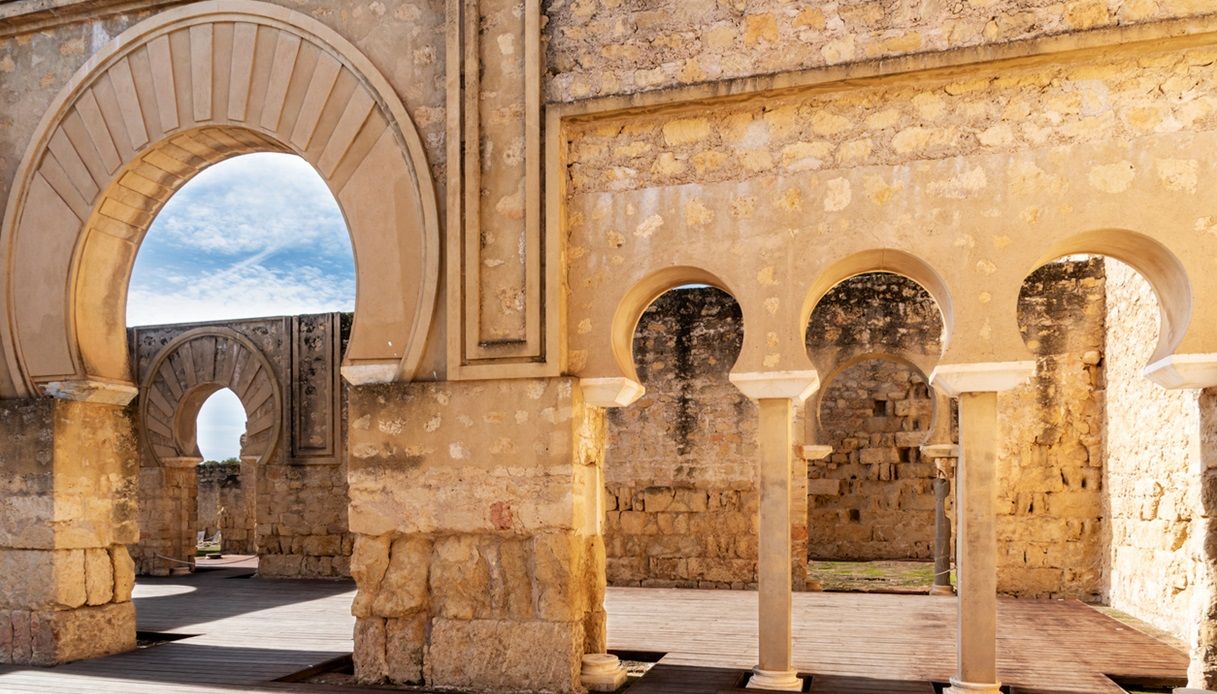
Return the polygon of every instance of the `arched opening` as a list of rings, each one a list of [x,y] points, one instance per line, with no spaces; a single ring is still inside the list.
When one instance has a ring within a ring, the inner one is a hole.
[[[941,472],[933,459],[922,454],[923,446],[954,443],[952,407],[929,386],[927,375],[944,351],[945,316],[931,292],[910,277],[892,272],[864,272],[848,277],[825,291],[811,312],[806,331],[807,354],[823,376],[818,396],[808,404],[807,439],[820,452],[808,460],[807,494],[809,575],[824,588],[839,590],[925,592],[934,582],[939,515],[949,516],[951,499],[939,500],[935,489]]]
[[[631,368],[647,391],[636,403],[607,411],[607,442],[604,470],[608,509],[605,527],[608,584],[686,587],[740,587],[756,584],[756,489],[755,454],[757,419],[756,407],[729,381],[729,374],[743,346],[744,319],[740,306],[730,294],[705,282],[658,289],[631,329]]]
[[[198,488],[196,506],[196,530],[199,556],[222,558],[224,554],[254,554],[254,529],[252,509],[253,481],[242,467],[241,449],[246,427],[246,417],[240,400],[230,388],[221,388],[208,397],[199,410],[196,420],[197,441],[202,462],[198,469]]]
[[[143,439],[140,495],[141,541],[133,550],[139,572],[157,575],[206,565],[220,552],[246,554],[262,576],[297,577],[344,577],[352,542],[346,523],[345,441],[339,421],[345,389],[336,377],[355,293],[355,263],[344,217],[324,181],[306,161],[291,154],[269,153],[237,156],[211,166],[184,184],[161,208],[142,241],[132,274],[127,313],[131,318],[132,369],[140,383],[139,429]],[[210,460],[198,417],[211,411],[230,422],[227,455]]]
[[[1171,254],[1138,233],[1114,231],[1083,234],[1066,245],[1070,254],[1049,259],[1029,274],[1019,299],[1019,322],[1027,347],[1036,356],[1036,375],[1029,384],[1000,396],[1009,461],[999,473],[998,555],[1008,557],[1006,566],[999,565],[999,591],[1034,597],[1073,597],[1110,606],[1182,639],[1189,636],[1188,608],[1195,596],[1187,547],[1194,528],[1192,516],[1202,485],[1192,466],[1196,432],[1203,430],[1199,391],[1167,390],[1145,376],[1147,366],[1173,351],[1189,317],[1188,282]]]

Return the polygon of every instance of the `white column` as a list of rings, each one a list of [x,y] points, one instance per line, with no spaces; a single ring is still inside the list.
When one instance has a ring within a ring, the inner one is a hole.
[[[758,617],[758,662],[748,683],[748,688],[789,691],[802,691],[802,682],[793,666],[792,644],[791,479],[793,458],[796,452],[793,431],[794,406],[810,396],[818,387],[818,375],[813,371],[796,372],[732,374],[730,379],[746,395],[757,403],[759,409],[758,446],[759,468]]]
[[[1034,373],[1034,362],[1007,362],[999,363],[940,366],[932,377],[933,384],[947,394],[958,396],[960,416],[960,452],[956,474],[958,606],[957,671],[947,694],[1000,694],[996,657],[997,600],[996,587],[996,472],[999,432],[997,417],[997,393],[1017,385]]]

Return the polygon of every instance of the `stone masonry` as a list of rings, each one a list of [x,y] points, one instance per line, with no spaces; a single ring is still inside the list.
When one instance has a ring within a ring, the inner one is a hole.
[[[256,554],[253,500],[242,483],[242,479],[253,479],[256,474],[256,463],[207,461],[198,467],[197,517],[197,528],[208,538],[214,537],[217,532],[221,533],[222,539],[221,551],[228,554]]]

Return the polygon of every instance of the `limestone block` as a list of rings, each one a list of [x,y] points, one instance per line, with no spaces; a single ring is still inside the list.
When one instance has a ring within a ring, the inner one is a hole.
[[[120,603],[130,601],[135,580],[135,565],[125,545],[115,545],[111,550],[112,570],[114,579],[113,602]]]
[[[378,592],[372,606],[372,613],[380,617],[399,618],[426,607],[428,599],[428,569],[433,548],[429,539],[417,536],[397,538],[392,544],[389,562],[379,586]]]
[[[377,617],[357,618],[354,633],[354,651],[353,656],[355,676],[358,682],[368,684],[384,682],[388,676],[386,619]]]
[[[836,496],[840,494],[841,481],[837,479],[818,478],[808,479],[808,495],[815,495]]]
[[[468,690],[546,691],[562,693],[580,692],[579,676],[584,639],[582,622],[569,622],[474,620],[470,621],[438,618],[433,621],[426,665],[426,681],[432,687]],[[477,657],[471,658],[469,653],[478,653]]]
[[[89,605],[100,605],[110,602],[114,596],[114,573],[111,555],[106,549],[90,549],[84,551],[84,557],[86,601]]]
[[[579,619],[586,604],[585,586],[578,580],[578,571],[583,561],[581,544],[573,534],[555,532],[542,534],[533,538],[532,547],[534,573],[533,582],[536,598],[537,617],[553,621],[574,621]]]
[[[31,613],[29,632],[30,649],[28,663],[47,665],[103,656],[135,649],[135,611],[132,603],[127,602],[65,610],[35,611]]]
[[[386,674],[389,681],[396,683],[420,683],[423,675],[423,663],[428,617],[424,612],[404,618],[386,620]]]
[[[488,609],[488,598],[489,572],[479,553],[479,537],[474,535],[458,535],[437,538],[434,543],[434,554],[432,559],[429,580],[433,613],[438,616],[452,619],[469,620],[480,614],[485,614]]]
[[[389,554],[392,540],[390,536],[371,537],[364,535],[357,535],[351,557],[350,574],[356,582],[358,590],[352,606],[352,614],[357,617],[369,617],[373,615],[372,605],[376,599],[379,588],[389,564]]]

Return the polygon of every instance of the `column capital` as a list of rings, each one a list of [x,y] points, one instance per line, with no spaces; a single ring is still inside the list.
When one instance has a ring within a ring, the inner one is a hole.
[[[138,388],[132,383],[89,379],[74,379],[72,380],[51,382],[41,385],[44,393],[54,398],[82,402],[126,406],[138,395]]]
[[[585,404],[603,408],[618,408],[627,406],[638,400],[646,392],[645,387],[633,380],[625,377],[604,377],[600,378],[584,378],[579,381]]]
[[[774,399],[790,399],[799,402],[804,401],[818,390],[820,384],[817,370],[811,370],[730,373],[729,380],[751,400]]]
[[[1173,354],[1150,364],[1143,369],[1142,375],[1166,389],[1200,389],[1217,385],[1217,353]]]
[[[991,362],[958,364],[941,364],[934,369],[930,376],[931,385],[949,396],[956,397],[964,393],[989,392],[999,392],[1012,389],[1020,385],[1031,377],[1035,370],[1035,362],[1031,360],[1024,361]]]
[[[826,459],[834,450],[832,446],[819,444],[807,444],[799,447],[799,452],[802,458],[807,461],[817,461]]]
[[[939,443],[919,446],[919,451],[922,457],[929,459],[959,458],[959,446],[951,443]]]

